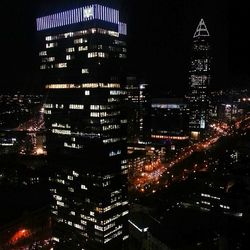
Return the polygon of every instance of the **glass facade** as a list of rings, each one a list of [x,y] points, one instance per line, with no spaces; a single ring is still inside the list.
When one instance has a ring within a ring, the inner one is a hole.
[[[126,25],[119,22],[119,11],[97,5],[93,5],[94,10],[89,6],[67,12],[71,16],[61,13],[50,15],[59,19],[56,21],[46,17],[37,18],[41,79],[47,92],[47,99],[44,105],[47,134],[47,147],[49,164],[51,168],[50,189],[52,197],[51,208],[53,223],[53,239],[55,243],[55,249],[125,249],[128,235],[127,163],[126,158],[126,130],[121,106],[124,99],[124,66],[126,55]],[[84,17],[74,16],[82,9]],[[104,16],[97,11],[107,10]]]
[[[194,35],[190,68],[189,72],[190,76],[189,81],[189,86],[188,101],[190,113],[189,114],[189,129],[192,137],[193,134],[197,135],[195,139],[203,136],[205,132],[208,127],[209,103],[209,99],[208,90],[210,83],[210,78],[211,70],[210,66],[211,64],[210,49],[209,38],[210,36],[207,29],[203,19],[202,18]]]
[[[150,113],[149,115],[150,110],[149,91],[149,85],[144,83],[144,81],[136,79],[136,77],[127,77],[126,89],[127,95],[126,106],[127,126],[128,130],[127,132],[128,142],[131,143],[145,142],[149,141],[150,137]]]
[[[170,143],[170,140],[179,141],[184,141],[188,139],[188,111],[187,104],[180,98],[158,98],[152,99],[151,110],[151,139],[159,143],[167,145]]]

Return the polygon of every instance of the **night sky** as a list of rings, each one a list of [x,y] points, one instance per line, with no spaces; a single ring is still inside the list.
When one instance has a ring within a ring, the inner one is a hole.
[[[237,0],[232,7],[227,0],[208,1],[198,0],[149,0],[145,1],[133,0],[104,1],[120,5],[123,16],[127,19],[129,32],[128,43],[129,73],[138,75],[145,79],[147,83],[151,83],[154,95],[170,90],[177,93],[183,93],[188,83],[188,66],[193,34],[199,22],[200,18],[204,18],[210,33],[213,50],[213,76],[212,87],[216,89],[234,86],[246,86],[250,74],[249,49],[250,40],[246,34],[249,33],[247,14],[247,8]],[[17,90],[30,91],[35,91],[39,89],[39,80],[36,74],[38,70],[36,44],[35,17],[50,11],[76,7],[80,5],[84,5],[86,1],[47,0],[39,1],[24,0],[18,2],[8,1],[4,5],[1,24],[2,28],[2,75],[0,91],[13,91]]]

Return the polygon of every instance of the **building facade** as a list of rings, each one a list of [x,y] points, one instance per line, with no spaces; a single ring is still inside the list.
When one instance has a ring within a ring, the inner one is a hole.
[[[47,93],[46,103],[44,104],[45,120],[47,131],[47,143],[48,161],[51,169],[50,190],[52,197],[51,209],[53,222],[53,238],[56,249],[125,249],[128,236],[127,164],[126,157],[126,121],[121,114],[121,104],[125,93],[124,89],[123,66],[126,60],[126,24],[120,21],[120,15],[118,10],[98,4],[93,4],[86,6],[55,13],[37,18],[37,24],[41,78]]]
[[[178,142],[187,142],[189,138],[188,133],[188,109],[187,105],[182,98],[156,98],[152,99],[151,110],[151,139],[154,143],[158,143],[162,145],[174,145]]]
[[[192,54],[191,59],[191,63],[189,73],[189,87],[188,100],[190,112],[189,117],[189,126],[190,134],[192,139],[198,139],[204,136],[208,128],[209,112],[209,95],[208,91],[210,83],[211,75],[211,60],[210,51],[211,49],[209,39],[210,35],[203,19],[201,19],[193,37]]]
[[[149,85],[144,82],[145,81],[140,80],[135,77],[129,76],[131,77],[127,77],[126,86],[125,88],[127,93],[126,104],[126,112],[128,120],[128,132],[127,134],[128,142],[134,143],[143,142],[148,142],[150,138],[150,104]]]

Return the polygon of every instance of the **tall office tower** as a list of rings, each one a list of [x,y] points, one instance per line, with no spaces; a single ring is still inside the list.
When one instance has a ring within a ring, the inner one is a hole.
[[[127,109],[126,110],[128,121],[127,127],[128,129],[127,138],[129,143],[147,142],[150,138],[150,110],[149,89],[149,85],[144,83],[144,81],[138,80],[136,77],[130,76],[127,79],[126,86],[125,88],[127,93],[126,104]]]
[[[128,226],[127,170],[126,153],[126,139],[124,134],[126,121],[121,114],[121,101],[124,97],[123,82],[123,72],[126,55],[126,24],[120,21],[119,10],[97,4],[90,5],[55,13],[37,18],[38,37],[40,46],[40,61],[41,77],[47,91],[47,99],[45,105],[45,123],[48,131],[47,140],[48,161],[53,173],[50,179],[50,189],[53,198],[51,208],[53,225],[53,239],[55,243],[55,249],[88,249],[125,249],[128,240]]]
[[[210,45],[209,40],[210,36],[204,21],[202,18],[194,34],[193,39],[192,54],[191,58],[189,86],[188,101],[190,111],[189,118],[189,128],[191,135],[191,139],[198,139],[204,136],[207,131],[208,125],[209,105],[209,101],[208,88],[210,84],[210,66],[211,62],[210,51]]]

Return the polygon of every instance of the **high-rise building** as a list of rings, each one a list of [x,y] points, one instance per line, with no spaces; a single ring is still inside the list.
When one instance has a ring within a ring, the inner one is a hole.
[[[188,100],[190,112],[189,117],[189,128],[191,135],[191,139],[198,139],[204,135],[207,130],[208,126],[209,106],[209,100],[208,89],[210,84],[211,74],[211,70],[210,66],[211,62],[210,49],[210,42],[209,44],[210,35],[203,19],[201,19],[199,24],[194,34],[193,39],[191,62],[189,73],[190,74],[189,83],[189,87]]]
[[[129,143],[147,142],[150,138],[150,110],[149,85],[143,81],[136,78],[136,77],[131,76],[127,78],[126,86],[125,88],[127,93],[126,104],[126,110],[128,121],[128,129],[127,138]]]
[[[44,105],[45,122],[48,133],[47,140],[48,161],[52,172],[50,179],[50,189],[52,196],[51,208],[53,225],[53,238],[55,245],[55,249],[88,249],[125,249],[128,236],[128,216],[126,139],[125,132],[126,122],[121,112],[121,101],[124,97],[124,82],[123,73],[126,56],[126,24],[120,21],[119,10],[98,4],[89,5],[51,14],[37,18],[41,79],[47,92],[47,99]]]
[[[152,99],[151,110],[151,139],[154,143],[162,145],[173,145],[178,144],[182,145],[189,140],[188,131],[188,110],[187,105],[182,98],[156,98]]]

